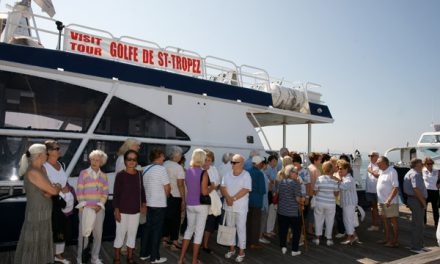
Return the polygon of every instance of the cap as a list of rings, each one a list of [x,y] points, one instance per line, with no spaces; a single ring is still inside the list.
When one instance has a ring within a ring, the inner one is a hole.
[[[264,161],[264,158],[260,156],[257,155],[257,156],[252,157],[252,163],[257,164],[258,164]]]

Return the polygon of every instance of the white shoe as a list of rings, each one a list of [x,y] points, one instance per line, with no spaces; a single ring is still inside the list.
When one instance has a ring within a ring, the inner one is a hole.
[[[292,251],[291,254],[291,256],[297,256],[301,254],[301,251]]]
[[[329,239],[326,241],[327,246],[331,246],[335,244],[334,243],[333,240]]]
[[[97,259],[95,260],[90,262],[93,264],[104,264],[101,259]]]
[[[270,241],[263,237],[262,236],[259,240],[260,243],[266,244],[270,244]]]
[[[334,236],[338,239],[345,237],[344,236],[346,235],[342,233],[339,233]]]
[[[281,252],[282,250],[282,254],[286,254],[287,250],[287,248],[286,247],[282,247]]]
[[[319,242],[319,238],[316,238],[311,241],[316,245],[319,245],[320,241]]]
[[[150,259],[150,256],[145,256],[147,257],[140,257],[141,260],[145,261]]]
[[[243,254],[244,255],[239,255],[235,258],[235,262],[240,263],[244,261],[245,255]]]
[[[416,250],[418,249],[410,249],[411,252],[418,254],[424,253],[426,252],[422,249]]]
[[[367,227],[367,231],[379,231],[379,227],[377,226],[372,225],[372,227],[371,225],[368,229]]]
[[[233,251],[229,251],[225,254],[225,258],[228,259],[232,258],[235,254],[237,252]]]
[[[167,261],[167,258],[163,257],[159,258],[161,259],[157,259],[153,261],[151,261],[152,264],[161,263],[163,263]]]
[[[60,263],[66,264],[70,264],[71,262],[69,260],[65,259],[61,259],[55,256],[54,261]]]

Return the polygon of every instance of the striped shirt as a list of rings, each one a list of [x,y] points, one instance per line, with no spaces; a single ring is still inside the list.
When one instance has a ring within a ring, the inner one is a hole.
[[[315,198],[317,203],[332,205],[335,205],[336,203],[334,192],[339,191],[337,182],[327,175],[322,175],[317,178],[314,188],[314,189],[317,193]]]
[[[339,185],[339,189],[341,190],[340,197],[340,205],[341,207],[350,206],[356,206],[358,203],[358,198],[356,190],[356,185],[354,180],[352,176],[349,174],[342,178],[342,182]]]
[[[299,206],[295,198],[301,196],[301,184],[291,179],[283,179],[279,184],[278,188],[279,192],[278,214],[285,216],[292,217],[296,217],[299,215],[298,212]]]
[[[303,196],[307,196],[307,192],[306,185],[309,184],[310,184],[310,176],[308,170],[304,168],[301,168],[301,169],[298,173],[302,181],[301,184],[301,192]]]
[[[167,197],[165,191],[164,186],[170,184],[169,178],[166,170],[164,166],[155,164],[147,166],[144,170],[143,181],[145,190],[147,206],[150,207],[158,207],[160,208],[167,207]]]
[[[85,206],[91,207],[99,205],[103,208],[107,200],[109,191],[108,184],[108,180],[106,174],[100,170],[97,172],[93,171],[90,167],[88,169],[81,171],[78,180],[76,194],[79,203],[85,202]]]

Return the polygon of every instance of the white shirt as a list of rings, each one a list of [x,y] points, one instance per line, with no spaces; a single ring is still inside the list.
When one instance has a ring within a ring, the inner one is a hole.
[[[57,183],[61,185],[61,187],[65,187],[67,182],[67,175],[63,168],[61,164],[60,165],[60,170],[56,170],[50,163],[46,162],[42,165],[45,167],[46,171],[46,172],[51,183],[55,184]]]
[[[147,206],[150,207],[167,207],[167,199],[165,191],[164,186],[170,183],[168,175],[166,170],[164,166],[158,165],[149,165],[144,169],[144,173],[148,168],[148,170],[143,176],[143,182],[145,190]]]
[[[237,176],[234,176],[232,171],[225,175],[225,177],[223,178],[221,186],[226,188],[227,191],[230,196],[233,196],[239,192],[242,188],[248,189],[250,192],[252,189],[252,181],[249,173],[244,169],[241,174]],[[247,194],[234,202],[232,208],[227,204],[225,199],[224,204],[223,208],[227,211],[230,211],[244,213],[248,213],[249,192]]]
[[[168,160],[169,161],[165,161],[163,165],[166,169],[168,175],[171,188],[171,195],[174,197],[180,198],[182,196],[181,195],[178,188],[177,181],[179,179],[184,180],[185,178],[185,173],[182,166],[178,164],[178,163],[174,161]]]
[[[210,167],[207,172],[208,172],[209,179],[211,183],[211,184],[218,185],[219,183],[219,174],[217,168],[213,166],[210,166]]]
[[[221,184],[222,182],[222,180],[226,174],[232,171],[232,166],[230,162],[227,162],[226,164],[222,162],[218,167],[218,184]],[[221,198],[222,196],[220,189],[218,189],[218,193]]]
[[[384,204],[388,198],[393,189],[394,188],[399,187],[398,176],[397,172],[394,168],[390,166],[386,170],[382,171],[380,171],[380,176],[379,174],[377,185],[377,189],[378,203]],[[398,204],[398,201],[397,194],[391,202],[391,204]]]
[[[377,193],[377,184],[378,178],[376,178],[373,174],[368,172],[368,168],[367,170],[366,185],[365,191],[368,193]],[[370,163],[368,167],[369,168],[371,168],[371,171],[379,171],[379,167],[375,164]]]
[[[433,169],[432,172],[430,172],[425,168],[424,167],[422,173],[424,182],[427,190],[438,190],[437,186],[438,176],[438,170]]]

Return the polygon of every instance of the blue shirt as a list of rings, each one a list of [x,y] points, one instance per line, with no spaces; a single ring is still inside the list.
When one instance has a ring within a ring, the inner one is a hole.
[[[278,171],[277,167],[273,168],[269,165],[268,165],[265,171],[265,173],[271,181],[275,182],[279,169]],[[276,185],[274,184],[271,186],[273,187],[272,192],[276,192]]]
[[[249,194],[249,207],[252,208],[262,208],[263,206],[263,198],[266,192],[266,187],[265,178],[263,174],[257,167],[254,166],[248,171],[251,177],[252,183],[252,189],[250,193]]]
[[[415,170],[413,169],[412,169],[408,171],[404,177],[403,185],[404,193],[408,195],[409,196],[414,196],[415,194],[413,188],[415,188],[419,189],[424,197],[425,198],[427,198],[427,191],[424,183],[423,176]]]
[[[251,170],[253,166],[252,159],[250,156],[249,158],[244,161],[244,169],[249,172]]]

